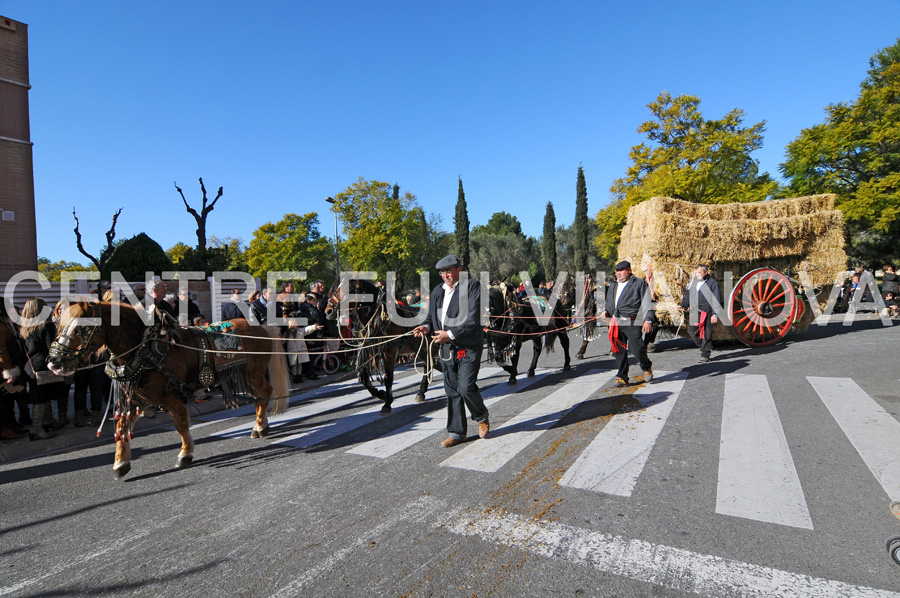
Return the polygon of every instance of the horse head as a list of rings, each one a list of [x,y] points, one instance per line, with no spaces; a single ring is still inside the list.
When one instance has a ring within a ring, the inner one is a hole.
[[[99,311],[95,303],[81,302],[70,305],[62,312],[58,325],[58,337],[51,345],[49,352],[48,369],[56,375],[72,375],[76,369],[79,360],[86,361],[90,353],[101,349],[105,344],[104,334],[100,326],[86,322],[87,318],[98,317]],[[100,336],[96,335],[100,329]]]
[[[325,311],[326,319],[335,320],[340,314],[341,309],[346,309],[347,313],[342,314],[352,320],[354,316],[363,326],[369,320],[384,298],[383,292],[370,281],[361,279],[349,279],[347,286],[349,292],[345,295],[343,291],[344,286],[337,282],[331,293]]]

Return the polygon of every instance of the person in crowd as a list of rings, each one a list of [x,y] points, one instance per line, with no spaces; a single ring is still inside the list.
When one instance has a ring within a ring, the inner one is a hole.
[[[210,323],[208,319],[202,314],[201,314],[194,317],[192,321],[192,326],[208,326]]]
[[[618,368],[615,386],[622,387],[628,384],[629,361],[626,350],[630,351],[637,359],[643,371],[645,383],[653,379],[652,363],[648,357],[643,335],[651,332],[654,315],[649,288],[644,280],[633,275],[630,262],[624,260],[616,264],[615,269],[617,284],[607,292],[605,309],[600,315],[601,320],[609,322],[609,336],[612,352]]]
[[[712,346],[712,333],[713,325],[719,321],[714,309],[714,305],[709,299],[713,299],[721,305],[721,296],[718,282],[710,276],[708,266],[699,264],[695,270],[695,275],[678,308],[680,312],[695,307],[699,314],[695,323],[690,323],[687,327],[688,335],[699,348],[701,353],[700,362],[704,363],[710,361]],[[690,314],[688,321],[694,322],[694,317]]]
[[[895,272],[894,266],[890,263],[886,263],[883,267],[882,284],[881,292],[884,297],[888,293],[892,293],[895,298],[900,294],[900,278]]]
[[[177,302],[175,306],[179,321],[184,324],[191,323],[199,316],[203,316],[202,312],[196,302],[190,296],[188,289],[182,288],[178,291]]]
[[[867,286],[863,286],[860,282],[861,276],[859,272],[855,272],[844,286],[843,294],[846,306],[849,308],[854,301],[858,301],[859,303],[872,302],[873,300],[871,291]],[[861,293],[861,298],[857,299],[857,295]]]
[[[33,297],[26,302],[22,310],[23,324],[19,332],[24,340],[27,359],[26,372],[29,377],[29,401],[32,406],[31,418],[32,422],[29,435],[30,440],[45,439],[56,435],[49,433],[49,429],[61,429],[61,425],[53,421],[50,406],[53,401],[61,398],[62,393],[68,393],[68,386],[62,381],[61,377],[55,376],[48,370],[49,349],[56,336],[56,326],[51,318],[43,318],[42,313],[47,306],[45,301],[39,297]],[[50,423],[45,429],[45,419]]]
[[[175,318],[174,304],[166,301],[167,287],[166,283],[160,279],[152,279],[147,285],[146,289],[153,299],[153,303],[161,315],[166,314]]]
[[[885,307],[882,311],[882,315],[893,318],[900,317],[900,303],[897,302],[896,296],[893,292],[889,291],[884,294],[884,301]]]
[[[27,413],[27,390],[24,370],[26,362],[24,349],[17,328],[8,316],[6,309],[5,301],[0,301],[0,325],[3,333],[0,338],[5,338],[6,342],[0,343],[0,359],[3,365],[3,378],[0,384],[0,438],[7,440],[13,440],[25,437],[26,429],[21,423],[17,421],[15,413],[17,402],[21,413]]]
[[[241,311],[239,305],[241,302],[241,291],[235,287],[231,292],[229,301],[223,304],[221,310],[221,318],[223,321],[242,318],[245,317]]]
[[[430,332],[433,342],[439,345],[443,364],[444,386],[447,397],[448,423],[447,427],[448,437],[440,443],[444,447],[455,446],[467,440],[467,425],[466,408],[479,427],[479,438],[486,438],[490,430],[489,413],[477,385],[477,380],[484,343],[484,334],[480,320],[482,305],[480,282],[475,278],[470,278],[464,288],[460,284],[461,263],[456,255],[448,255],[440,260],[435,267],[440,272],[443,283],[432,290],[427,315],[423,323],[412,330],[414,335],[419,338]],[[466,295],[467,301],[461,302],[462,293]],[[467,310],[461,314],[461,303]]]
[[[250,306],[260,298],[261,294],[260,290],[255,290],[251,292],[251,293],[247,301],[245,302],[248,307]],[[252,315],[252,308],[250,312]]]
[[[258,298],[250,304],[252,314],[258,324],[262,325],[267,323],[268,315],[268,305],[270,301],[274,300],[275,296],[275,288],[268,286],[262,289]]]
[[[57,406],[57,414],[56,421],[62,426],[69,424],[68,413],[70,391],[74,377],[66,377],[63,382],[65,386],[65,392],[61,391],[55,402]],[[68,301],[60,300],[55,305],[51,317],[54,326],[57,327],[63,311],[68,308]],[[73,419],[79,427],[83,426],[83,415],[84,405],[81,406],[81,414],[76,404]],[[111,286],[103,292],[112,294]],[[109,301],[105,298],[104,301]]]

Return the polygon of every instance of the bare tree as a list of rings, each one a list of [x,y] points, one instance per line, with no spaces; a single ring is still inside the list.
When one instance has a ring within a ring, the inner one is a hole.
[[[122,211],[122,207],[113,215],[111,227],[106,233],[107,244],[103,251],[98,259],[85,250],[82,243],[82,236],[79,230],[79,221],[73,206],[73,214],[76,224],[74,231],[78,250],[92,262],[102,272],[105,265],[108,260],[114,252],[113,241],[115,237],[115,229],[118,218]]]
[[[175,187],[181,196],[186,209],[195,219],[197,223],[197,229],[196,231],[198,243],[197,248],[201,256],[205,254],[206,248],[206,222],[208,215],[214,208],[217,201],[223,194],[223,187],[219,186],[218,193],[214,200],[208,204],[207,192],[204,185],[201,177],[199,180],[202,192],[202,208],[200,214],[189,205],[185,198],[181,188],[179,188],[175,182]]]

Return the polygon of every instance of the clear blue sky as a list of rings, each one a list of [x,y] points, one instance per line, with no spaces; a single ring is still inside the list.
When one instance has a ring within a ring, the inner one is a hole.
[[[717,119],[736,106],[746,112],[745,125],[767,120],[765,147],[754,156],[775,176],[786,146],[803,128],[821,122],[826,104],[854,100],[872,54],[900,37],[899,1],[615,2],[342,2],[196,0],[151,2],[0,0],[0,14],[29,24],[31,85],[30,102],[40,256],[87,263],[74,246],[72,207],[77,209],[87,250],[99,253],[114,210],[124,207],[116,232],[119,239],[145,232],[166,248],[180,241],[195,245],[195,225],[172,186],[175,180],[193,205],[199,206],[201,175],[212,198],[220,185],[226,191],[208,220],[208,234],[251,239],[255,228],[288,212],[319,212],[321,233],[333,237],[334,220],[323,198],[341,192],[359,177],[397,183],[452,230],[458,176],[462,176],[472,225],[483,224],[497,210],[515,213],[527,234],[540,236],[546,202],[553,201],[559,225],[573,221],[577,167],[584,165],[591,215],[608,203],[610,182],[626,173],[629,148],[643,140],[634,130],[650,116],[646,106],[661,90],[699,95],[704,116]]]

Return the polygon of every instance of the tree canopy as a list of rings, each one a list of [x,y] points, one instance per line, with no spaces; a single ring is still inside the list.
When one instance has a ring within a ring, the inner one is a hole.
[[[701,113],[699,97],[690,95],[671,96],[668,92],[663,92],[648,106],[654,119],[642,123],[637,131],[647,136],[647,141],[633,147],[629,154],[632,163],[624,177],[615,180],[610,189],[613,199],[609,205],[598,212],[596,220],[600,230],[597,246],[603,257],[615,258],[621,230],[626,221],[628,208],[656,196],[667,196],[697,203],[723,203],[760,201],[772,197],[779,185],[766,173],[760,173],[758,162],[749,155],[762,146],[765,120],[748,127],[743,126],[744,114],[739,108],[733,110],[720,119],[705,119]]]
[[[276,223],[269,222],[257,228],[245,253],[246,262],[250,272],[253,276],[265,278],[270,271],[305,271],[309,280],[330,277],[333,270],[331,243],[320,235],[317,213],[313,212],[302,215],[289,213]]]
[[[467,206],[462,181],[460,176],[458,188],[458,200],[456,206],[454,221],[455,228],[454,241],[456,254],[462,263],[462,268],[467,269],[470,261],[469,231],[470,225],[468,217]]]
[[[145,274],[150,271],[159,276],[165,271],[171,271],[173,267],[171,262],[159,244],[143,232],[118,244],[101,273],[102,279],[109,279],[112,272],[119,272],[127,281],[141,281],[145,279]]]
[[[847,226],[850,258],[856,262],[868,262],[875,266],[886,258],[900,258],[900,39],[896,44],[877,52],[871,59],[867,78],[861,84],[861,93],[854,102],[833,104],[825,107],[825,122],[803,130],[798,137],[787,146],[787,159],[780,167],[793,194],[835,193],[839,196],[837,207],[843,212]]]
[[[515,216],[505,212],[498,212],[493,214],[486,225],[478,225],[473,228],[470,237],[472,260],[470,271],[474,276],[483,271],[488,272],[491,279],[518,282],[520,271],[527,271],[533,279],[542,273],[540,250],[534,238],[526,236],[522,231],[521,224]]]

